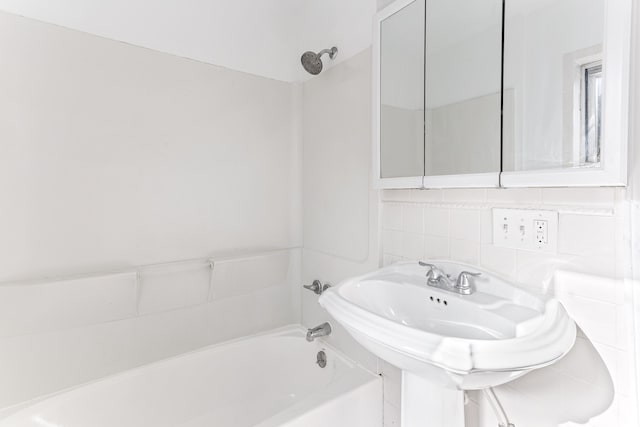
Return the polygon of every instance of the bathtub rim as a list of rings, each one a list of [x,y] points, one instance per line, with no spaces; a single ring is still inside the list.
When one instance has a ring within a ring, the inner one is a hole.
[[[214,350],[220,347],[235,347],[248,340],[269,337],[283,337],[287,336],[304,339],[306,334],[307,328],[297,322],[276,328],[234,338],[191,350],[127,369],[69,387],[12,405],[0,409],[0,421],[30,407],[52,398],[111,379],[134,374],[141,370],[160,365],[169,363],[177,359],[194,356],[200,353]],[[378,377],[378,374],[358,363],[330,344],[325,339],[321,338],[314,343],[310,343],[329,350],[339,357],[348,367],[360,369],[374,377]]]

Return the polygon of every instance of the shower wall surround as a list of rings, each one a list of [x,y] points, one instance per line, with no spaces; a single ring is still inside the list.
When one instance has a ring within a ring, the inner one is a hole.
[[[212,344],[299,322],[300,274],[300,249],[145,266],[114,273],[26,283],[0,285],[0,375],[4,379],[0,390],[0,417],[4,409],[16,404],[139,366],[205,347]]]
[[[0,408],[207,345],[300,321],[300,269],[301,221],[299,180],[299,112],[301,91],[298,86],[172,56],[5,13],[0,13],[0,61],[3,78],[0,82],[0,194],[0,378]]]
[[[0,209],[0,282],[91,273],[185,259],[196,259],[244,249],[297,247],[301,242],[298,180],[298,129],[299,90],[295,85],[208,65],[0,12],[0,55],[4,77],[0,82],[0,128],[3,150],[0,160]]]

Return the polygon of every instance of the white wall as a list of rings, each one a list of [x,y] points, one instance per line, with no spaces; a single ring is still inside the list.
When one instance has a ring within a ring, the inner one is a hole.
[[[264,1],[242,0],[161,0],[118,0],[105,2],[97,0],[0,0],[0,9],[9,12],[116,40],[249,73],[289,82],[306,80],[311,77],[300,67],[300,55],[307,50],[319,50],[336,45],[341,49],[335,64],[365,49],[371,42],[371,17],[375,6],[372,0],[361,0],[345,2],[338,0],[270,0]],[[325,58],[325,64],[329,67],[333,65]]]
[[[0,282],[102,271],[154,263],[204,257],[242,249],[293,247],[301,244],[298,183],[298,127],[299,89],[293,85],[215,67],[6,14],[0,12],[0,61],[4,76],[0,83],[0,131],[3,154],[0,158],[0,209]]]

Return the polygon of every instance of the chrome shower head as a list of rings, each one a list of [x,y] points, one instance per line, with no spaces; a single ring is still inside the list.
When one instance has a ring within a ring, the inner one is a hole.
[[[321,72],[323,68],[323,64],[321,58],[325,53],[328,53],[330,59],[334,59],[338,51],[337,47],[333,47],[330,49],[325,49],[317,53],[310,51],[304,53],[301,58],[301,62],[304,69],[308,72],[313,75],[317,75]]]

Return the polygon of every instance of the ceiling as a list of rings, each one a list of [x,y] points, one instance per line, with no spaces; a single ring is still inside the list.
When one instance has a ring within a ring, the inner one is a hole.
[[[336,45],[339,49],[338,59],[330,64],[325,60],[328,67],[341,62],[371,45],[372,18],[376,8],[376,0],[102,0],[0,0],[0,10],[112,39],[232,69],[288,82],[302,81],[312,77],[301,69],[299,57],[306,50],[319,50]]]

